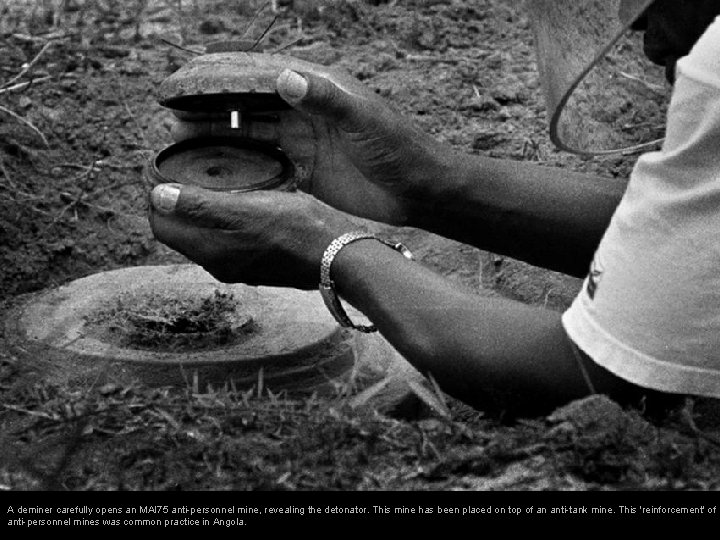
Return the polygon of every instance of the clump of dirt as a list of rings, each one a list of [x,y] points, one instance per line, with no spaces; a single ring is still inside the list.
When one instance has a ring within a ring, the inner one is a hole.
[[[548,417],[548,422],[556,425],[548,431],[547,437],[560,447],[565,446],[565,451],[561,459],[565,467],[587,482],[616,483],[623,481],[640,472],[640,454],[656,437],[655,429],[637,413],[625,410],[619,405],[603,395],[595,395],[573,402],[557,410]]]
[[[186,297],[170,296],[157,293],[140,296],[136,294],[128,293],[119,297],[114,305],[98,312],[88,321],[91,326],[99,329],[118,345],[139,349],[171,351],[176,350],[195,350],[212,348],[232,342],[238,337],[253,331],[252,318],[248,315],[243,316],[238,322],[239,302],[233,294],[215,290],[212,296],[202,298],[190,296]]]
[[[714,481],[711,471],[717,465],[718,453],[712,449],[712,444],[700,444],[685,437],[673,429],[651,424],[637,411],[624,409],[604,395],[594,395],[570,403],[551,414],[546,420],[551,427],[544,436],[554,454],[557,466],[587,483],[600,485],[635,486],[639,485],[704,489]]]

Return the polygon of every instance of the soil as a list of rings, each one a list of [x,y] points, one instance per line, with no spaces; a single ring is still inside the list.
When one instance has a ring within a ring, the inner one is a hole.
[[[544,104],[538,83],[530,25],[517,3],[509,0],[380,0],[296,1],[275,15],[260,2],[71,1],[59,18],[44,12],[40,1],[28,0],[5,7],[0,20],[0,81],[11,82],[47,43],[52,43],[17,82],[35,81],[25,87],[0,93],[0,104],[35,127],[0,111],[0,300],[9,306],[23,300],[21,296],[103,270],[126,266],[186,262],[153,239],[145,217],[147,190],[140,175],[147,158],[170,142],[170,114],[155,102],[158,83],[211,41],[242,38],[260,46],[350,71],[436,137],[466,151],[613,177],[627,177],[637,156],[577,157],[556,151],[548,139]],[[0,340],[0,489],[114,490],[119,489],[332,489],[355,490],[400,489],[718,489],[718,445],[692,432],[679,418],[650,419],[595,396],[548,416],[506,426],[438,393],[447,410],[441,415],[433,407],[387,416],[348,407],[347,389],[339,389],[337,398],[294,400],[262,390],[148,388],[139,383],[80,387],[43,382],[24,362],[22,352]],[[427,265],[483,295],[503,295],[563,310],[577,291],[580,281],[411,229],[392,229]],[[627,128],[656,132],[663,123],[662,111],[641,96]],[[616,61],[641,56],[636,36],[623,44]],[[649,67],[643,79],[662,88],[662,69]]]

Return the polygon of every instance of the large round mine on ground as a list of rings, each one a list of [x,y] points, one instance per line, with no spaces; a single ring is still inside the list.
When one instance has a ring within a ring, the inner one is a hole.
[[[148,385],[189,384],[205,389],[207,383],[220,384],[227,382],[238,388],[249,387],[261,380],[263,385],[273,391],[308,392],[330,388],[332,380],[349,374],[364,346],[361,335],[339,327],[327,311],[318,293],[276,288],[221,284],[196,265],[135,267],[100,273],[74,281],[65,286],[29,296],[6,314],[5,333],[31,363],[47,371],[48,377],[64,381],[138,377]]]

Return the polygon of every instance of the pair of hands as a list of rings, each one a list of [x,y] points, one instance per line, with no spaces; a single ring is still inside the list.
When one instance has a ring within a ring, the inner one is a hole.
[[[188,185],[167,184],[156,187],[151,196],[150,224],[157,239],[199,264],[221,281],[311,289],[317,287],[321,255],[333,239],[358,227],[346,213],[392,224],[406,224],[414,200],[423,198],[441,172],[445,152],[435,140],[415,128],[372,91],[351,77],[322,67],[318,73],[300,73],[284,70],[277,80],[277,93],[294,108],[282,114],[279,129],[249,128],[252,137],[278,143],[289,156],[308,142],[297,134],[306,133],[315,138],[312,174],[301,186],[304,191],[291,193],[268,191],[233,194],[215,192]],[[232,135],[226,119],[221,122],[206,118],[185,117],[174,126],[173,135],[176,140],[207,135]]]

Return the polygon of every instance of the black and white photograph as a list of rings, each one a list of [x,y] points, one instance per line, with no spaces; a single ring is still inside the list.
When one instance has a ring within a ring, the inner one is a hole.
[[[475,523],[485,519],[718,520],[710,494],[720,488],[720,1],[700,0],[0,0],[0,494],[5,528],[150,528],[206,527],[259,532],[267,524]],[[135,493],[111,500],[88,492]]]

